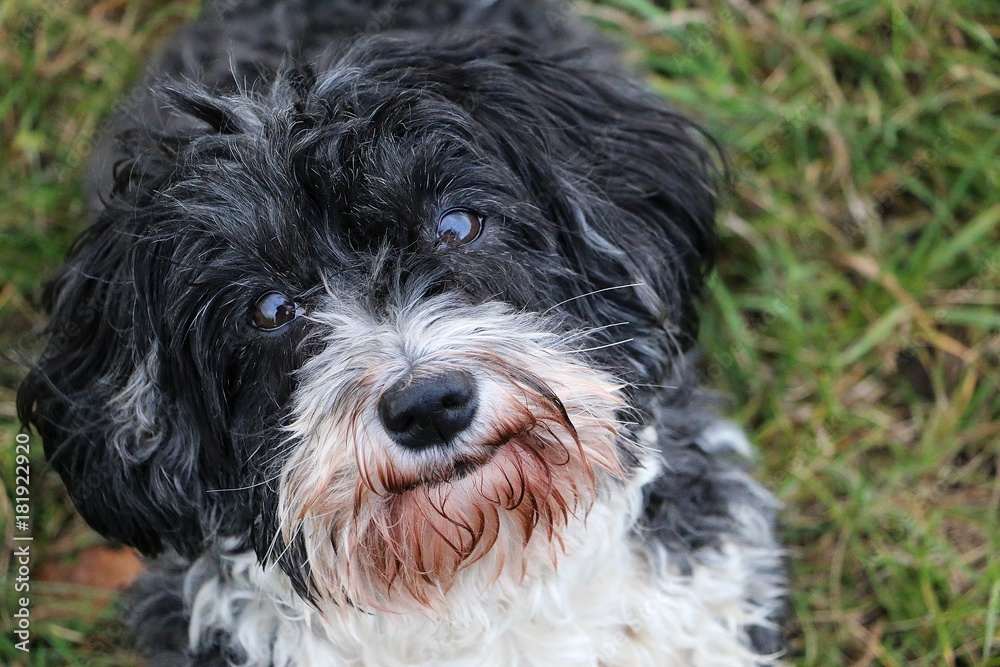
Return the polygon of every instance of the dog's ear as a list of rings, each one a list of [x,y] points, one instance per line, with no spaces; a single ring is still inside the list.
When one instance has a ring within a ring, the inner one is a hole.
[[[152,554],[168,546],[187,553],[197,551],[214,523],[205,462],[217,448],[207,446],[208,439],[220,437],[203,415],[194,415],[181,393],[201,394],[200,377],[179,378],[166,347],[171,343],[158,323],[171,305],[165,286],[171,266],[171,238],[156,231],[155,193],[166,186],[176,165],[172,155],[183,143],[197,138],[189,132],[171,138],[130,128],[125,144],[132,147],[118,168],[118,185],[92,225],[75,241],[65,265],[47,286],[43,297],[50,316],[47,345],[19,390],[18,409],[22,423],[33,425],[41,435],[50,465],[59,473],[80,513],[98,532]],[[173,95],[175,109],[209,125],[207,132],[239,131],[238,120],[225,115],[209,97]]]
[[[70,260],[47,287],[45,297],[50,314],[49,339],[41,357],[20,388],[17,405],[22,422],[33,424],[41,435],[50,464],[60,474],[76,506],[89,524],[106,536],[136,547],[146,553],[157,553],[167,544],[185,552],[201,543],[203,508],[198,506],[204,495],[198,472],[198,434],[184,430],[184,423],[169,412],[176,407],[166,404],[158,388],[161,372],[157,342],[142,324],[144,317],[134,289],[134,234],[120,228],[109,209],[76,241]]]
[[[602,323],[629,321],[638,335],[663,341],[671,358],[693,343],[697,330],[696,301],[715,256],[715,188],[721,177],[715,157],[719,153],[712,139],[650,91],[589,65],[573,56],[542,58],[515,44],[504,47],[499,55],[509,71],[506,77],[482,77],[473,113],[484,120],[538,203],[559,226],[559,250],[569,267],[579,273],[575,284],[563,286],[576,294],[607,289],[594,297],[575,299],[567,307],[583,310],[584,321]]]

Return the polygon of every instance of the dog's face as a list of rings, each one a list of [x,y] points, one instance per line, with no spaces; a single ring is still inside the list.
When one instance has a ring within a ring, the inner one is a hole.
[[[132,158],[117,167],[118,189],[50,289],[51,341],[21,393],[21,411],[43,434],[47,452],[85,518],[99,531],[151,553],[168,546],[193,555],[223,536],[254,546],[263,561],[278,561],[303,595],[382,608],[431,603],[472,562],[524,572],[527,559],[560,551],[560,531],[636,464],[625,420],[642,420],[641,385],[660,383],[694,333],[693,303],[710,259],[714,208],[709,159],[687,123],[651,96],[606,73],[582,70],[571,58],[546,58],[512,38],[421,44],[372,37],[317,73],[290,72],[267,94],[219,97],[189,85],[162,89],[173,111],[171,136],[148,133],[123,137]]]

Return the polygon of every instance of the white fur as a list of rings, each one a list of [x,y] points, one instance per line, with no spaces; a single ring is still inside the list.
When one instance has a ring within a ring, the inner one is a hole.
[[[752,546],[729,543],[717,551],[700,553],[689,576],[677,575],[668,554],[640,542],[632,530],[642,501],[641,486],[657,474],[657,466],[648,462],[640,477],[608,493],[585,518],[575,522],[567,532],[575,550],[559,560],[558,571],[550,568],[523,581],[519,597],[500,601],[474,584],[475,576],[462,578],[448,597],[448,607],[433,613],[366,613],[344,605],[317,610],[295,595],[286,576],[275,567],[262,568],[253,553],[227,553],[225,549],[206,555],[189,574],[192,648],[215,630],[230,631],[236,645],[246,652],[248,666],[396,667],[422,665],[441,667],[742,667],[775,663],[776,657],[754,656],[746,647],[744,626],[762,622],[776,607],[780,589],[758,603],[747,602],[749,591],[761,583],[750,580],[763,564],[774,565],[781,554],[767,542]],[[226,573],[205,578],[204,570],[219,567]]]
[[[115,414],[117,427],[112,431],[109,441],[123,459],[132,463],[137,463],[147,460],[161,444],[163,429],[158,422],[161,398],[156,378],[159,371],[159,360],[156,352],[150,352],[138,363],[125,386],[111,398],[108,408]]]

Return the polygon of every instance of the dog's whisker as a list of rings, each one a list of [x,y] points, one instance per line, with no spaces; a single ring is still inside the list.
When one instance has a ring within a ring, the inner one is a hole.
[[[667,390],[679,390],[681,389],[680,385],[670,384],[663,384],[641,383],[632,383],[631,386],[642,388],[664,389]]]
[[[638,282],[608,287],[595,290],[566,299],[549,307],[541,313],[542,316],[546,315],[552,311],[568,303],[581,299],[607,292],[616,290],[641,287],[646,283]]]
[[[277,533],[273,536],[269,544],[264,557],[265,569],[265,573],[269,570],[274,571],[280,567],[280,562],[292,547],[292,545],[301,530],[301,525],[299,525],[286,541],[283,549],[276,557],[273,550],[277,547],[280,535]]]
[[[589,338],[596,334],[606,330],[623,326],[628,326],[630,322],[618,322],[616,323],[575,330],[564,335],[563,340],[564,343],[571,344],[577,340]]]
[[[568,353],[570,354],[583,353],[595,351],[614,347],[627,344],[633,342],[635,338],[629,338],[593,347],[570,350]]]
[[[205,493],[211,493],[234,492],[249,490],[263,486],[267,486],[280,479],[282,475],[293,470],[300,465],[305,465],[308,463],[304,461],[296,465],[287,467],[270,477],[264,477],[261,481],[241,487],[237,487],[216,489],[207,489]],[[261,464],[266,467],[269,462],[265,461]]]

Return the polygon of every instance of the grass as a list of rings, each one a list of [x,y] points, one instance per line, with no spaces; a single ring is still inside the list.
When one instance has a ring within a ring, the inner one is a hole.
[[[796,665],[1000,665],[1000,476],[1000,57],[1000,10],[994,1],[847,0],[840,2],[778,0],[676,3],[669,11],[648,0],[607,0],[579,5],[579,11],[626,40],[656,89],[704,122],[730,150],[736,180],[720,219],[724,248],[705,311],[702,341],[708,352],[707,379],[730,399],[732,416],[750,427],[761,453],[760,476],[786,503],[782,518],[793,579],[792,657]],[[5,187],[0,190],[0,347],[37,352],[38,284],[57,266],[70,238],[83,226],[80,179],[89,145],[154,44],[195,10],[193,2],[12,0],[0,6],[0,165]],[[35,647],[27,659],[0,638],[0,661],[9,664],[133,664],[116,648],[119,630],[88,589],[38,582],[33,592]],[[74,517],[56,479],[44,472],[39,443],[33,443],[34,562],[69,558],[96,539]],[[19,369],[9,364],[0,371],[0,442],[14,444],[13,400]],[[2,447],[3,481],[12,496],[12,454]],[[13,572],[6,548],[0,555],[0,571]],[[12,628],[10,594],[0,624]],[[9,507],[0,528],[10,544]]]

